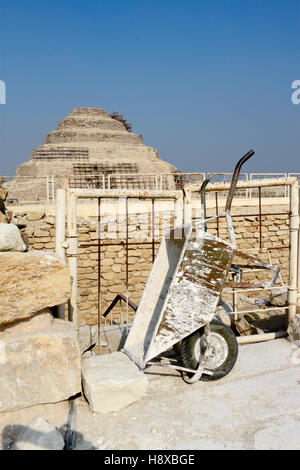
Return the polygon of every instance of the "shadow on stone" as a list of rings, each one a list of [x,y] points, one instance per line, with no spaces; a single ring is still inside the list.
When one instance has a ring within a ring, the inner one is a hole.
[[[59,428],[54,428],[49,432],[43,432],[28,426],[11,424],[6,426],[3,430],[2,435],[2,449],[5,450],[76,450],[76,443],[80,443],[80,449],[93,450],[97,449],[90,441],[86,441],[82,433],[74,431],[74,435],[71,436],[71,445],[73,442],[74,446],[70,445],[66,445],[67,424],[66,424]]]

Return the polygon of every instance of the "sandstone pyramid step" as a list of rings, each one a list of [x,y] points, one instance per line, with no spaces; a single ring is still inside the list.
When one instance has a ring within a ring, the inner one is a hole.
[[[91,142],[95,143],[100,142],[114,142],[122,144],[131,144],[143,145],[143,141],[140,136],[126,131],[118,130],[100,130],[96,128],[86,129],[85,131],[76,129],[76,128],[71,129],[67,128],[69,129],[57,130],[52,132],[48,134],[45,140],[45,143],[82,142]]]
[[[77,129],[88,128],[90,129],[95,128],[100,128],[104,130],[125,130],[125,126],[120,122],[116,120],[109,117],[100,117],[95,116],[95,117],[88,116],[84,117],[84,115],[79,117],[69,117],[64,119],[59,122],[57,129],[59,130],[72,128],[71,129],[79,128]]]
[[[101,108],[94,108],[80,107],[76,107],[69,115],[69,117],[78,116],[85,116],[90,117],[92,116],[97,117],[101,117],[101,116],[110,118],[109,114],[103,109]]]
[[[126,188],[126,175],[133,175],[135,183],[128,179],[128,188],[135,187],[146,189],[152,189],[156,186],[155,179],[142,176],[146,174],[157,175],[178,173],[177,169],[172,165],[162,160],[155,149],[145,145],[141,136],[128,131],[122,122],[112,118],[106,111],[100,108],[93,108],[77,107],[66,117],[59,122],[57,129],[48,134],[43,144],[34,149],[29,162],[24,163],[18,167],[15,180],[11,185],[9,197],[24,202],[38,200],[42,201],[49,197],[50,192],[62,187],[67,187],[70,181],[77,182],[78,170],[78,165],[82,165],[78,175],[104,175],[108,184],[108,177],[116,176],[112,184],[116,187]],[[55,187],[47,187],[47,177],[57,177]],[[170,177],[169,189],[175,189],[174,178]],[[85,184],[80,177],[79,185]],[[121,174],[125,175],[122,179],[117,176]],[[135,177],[140,174],[140,178]]]

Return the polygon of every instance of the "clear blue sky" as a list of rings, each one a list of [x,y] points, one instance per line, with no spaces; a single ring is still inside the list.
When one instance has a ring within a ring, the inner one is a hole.
[[[77,106],[102,107],[109,112],[119,111],[132,123],[134,132],[143,134],[145,143],[157,148],[162,158],[174,164],[182,171],[231,171],[237,159],[252,147],[257,151],[256,156],[246,164],[245,171],[300,171],[300,106],[291,103],[291,82],[300,79],[300,0],[54,0],[0,0],[0,79],[7,83],[7,105],[0,105],[0,138],[1,174],[13,174],[20,163],[28,160],[34,147],[42,143],[47,133],[56,128],[58,122]]]

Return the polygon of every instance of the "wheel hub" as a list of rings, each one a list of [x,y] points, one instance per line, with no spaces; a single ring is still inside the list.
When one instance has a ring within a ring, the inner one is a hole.
[[[207,360],[205,367],[210,370],[214,370],[221,366],[225,361],[228,355],[228,346],[226,340],[219,334],[212,331],[210,335],[211,347],[211,354]],[[205,337],[200,338],[195,344],[195,357],[198,358],[200,357],[200,361],[202,361],[206,346]]]

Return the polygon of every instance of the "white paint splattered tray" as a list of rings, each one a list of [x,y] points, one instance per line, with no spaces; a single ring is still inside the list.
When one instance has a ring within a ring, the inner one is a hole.
[[[234,251],[232,245],[200,229],[188,224],[170,231],[162,240],[134,319],[134,321],[123,350],[142,370],[148,361],[165,351],[212,320],[224,284],[231,265]]]

